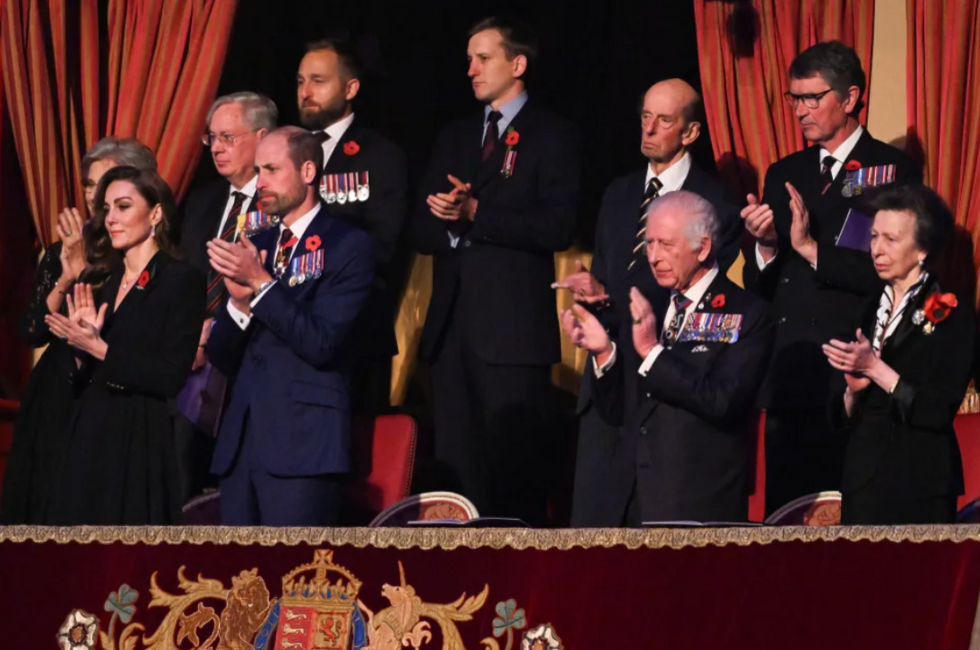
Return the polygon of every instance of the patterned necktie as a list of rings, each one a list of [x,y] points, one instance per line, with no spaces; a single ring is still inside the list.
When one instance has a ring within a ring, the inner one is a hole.
[[[290,253],[297,243],[298,239],[289,228],[284,226],[281,232],[278,249],[275,260],[275,275],[278,279],[285,271],[290,258]]]
[[[663,332],[663,339],[665,347],[670,347],[677,339],[680,334],[686,315],[686,310],[693,302],[681,293],[677,293],[672,297],[674,308],[674,313],[668,325]]]
[[[639,209],[640,215],[638,229],[634,241],[634,246],[627,272],[631,271],[637,264],[646,262],[645,243],[646,243],[645,236],[647,215],[646,210],[647,206],[654,200],[659,197],[659,193],[663,186],[662,182],[658,178],[652,177],[648,185],[644,197]]]
[[[233,203],[224,220],[224,228],[219,238],[229,243],[234,243],[238,225],[237,216],[242,213],[248,195],[236,191],[232,193]],[[209,316],[213,316],[226,294],[226,289],[222,277],[212,267],[208,274],[207,297],[207,308]]]
[[[497,122],[502,118],[502,114],[497,111],[492,111],[488,114],[482,148],[482,160],[486,161],[490,156],[494,150],[499,138],[499,134]]]
[[[827,155],[821,160],[821,179],[823,187],[821,194],[824,194],[831,186],[834,180],[832,172],[834,164],[838,161],[833,156]]]

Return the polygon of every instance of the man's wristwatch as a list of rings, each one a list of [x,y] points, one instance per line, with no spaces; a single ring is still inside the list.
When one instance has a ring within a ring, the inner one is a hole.
[[[258,290],[254,294],[254,296],[259,296],[277,281],[273,278],[261,284]]]

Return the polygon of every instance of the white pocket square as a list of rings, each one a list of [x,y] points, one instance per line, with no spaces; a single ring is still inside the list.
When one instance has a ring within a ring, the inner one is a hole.
[[[707,346],[702,344],[703,345],[698,345],[694,347],[691,351],[693,353],[705,352],[709,351],[708,347]]]

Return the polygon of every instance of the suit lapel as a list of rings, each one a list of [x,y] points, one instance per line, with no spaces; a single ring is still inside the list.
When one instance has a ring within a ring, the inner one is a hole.
[[[893,334],[884,342],[883,347],[891,352],[894,348],[898,348],[914,331],[922,329],[923,324],[916,325],[913,321],[913,316],[915,312],[922,309],[928,297],[932,294],[941,292],[937,281],[930,279],[917,294],[912,302],[907,308]]]
[[[147,296],[155,290],[159,283],[159,276],[171,262],[172,258],[159,250],[147,264],[145,268],[112,315],[113,319],[114,330],[118,328],[119,319],[124,321],[132,315]],[[122,277],[120,273],[120,277],[114,281],[111,295],[110,309],[114,306]],[[144,277],[148,278],[146,282],[141,282]]]
[[[330,158],[325,165],[324,170],[324,174],[334,174],[355,171],[351,168],[352,162],[357,156],[348,156],[345,152],[345,147],[348,143],[357,141],[358,131],[355,116],[355,121],[353,121],[336,144]]]
[[[493,179],[499,179],[507,146],[505,142],[507,130],[513,129],[514,131],[521,132],[530,127],[533,122],[534,111],[530,99],[516,115],[505,130],[499,133],[499,138],[496,146],[487,160],[479,163],[476,179],[473,183],[473,194],[479,197],[479,191],[492,183]],[[475,150],[478,162],[482,154],[482,148],[477,146]],[[481,121],[478,133],[483,134],[483,122]],[[519,153],[521,144],[519,144],[513,149]],[[477,138],[476,142],[481,142],[481,138]]]
[[[292,275],[292,261],[300,257],[312,253],[306,246],[308,240],[315,236],[319,237],[321,250],[327,248],[327,234],[335,220],[328,217],[325,205],[322,201],[320,209],[296,244],[296,248],[289,265],[281,278],[289,289],[299,293],[304,292],[316,283],[308,280],[290,285],[289,281]],[[273,240],[272,244],[274,248],[277,242]]]

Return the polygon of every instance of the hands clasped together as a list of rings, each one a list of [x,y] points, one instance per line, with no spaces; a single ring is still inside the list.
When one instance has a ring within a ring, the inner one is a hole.
[[[52,333],[62,339],[78,350],[99,359],[104,359],[108,344],[101,338],[101,332],[104,322],[108,304],[104,303],[96,310],[92,288],[90,284],[80,283],[74,286],[74,300],[71,294],[67,296],[67,316],[57,313],[48,314],[45,318],[46,322]]]
[[[451,174],[446,177],[453,184],[454,189],[447,193],[439,193],[428,196],[426,200],[432,214],[440,219],[457,222],[464,221],[473,221],[479,202],[471,195],[472,187],[470,183],[464,183]]]
[[[597,362],[600,366],[606,363],[613,351],[613,346],[608,333],[596,317],[579,304],[575,304],[571,310],[563,310],[560,316],[562,328],[573,344],[594,354]],[[634,347],[641,358],[646,358],[658,343],[657,319],[649,302],[635,286],[630,290],[630,310],[633,322],[632,335]]]

